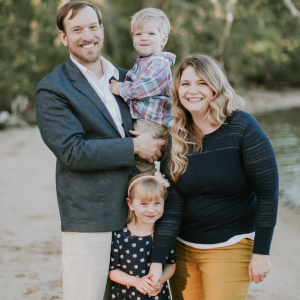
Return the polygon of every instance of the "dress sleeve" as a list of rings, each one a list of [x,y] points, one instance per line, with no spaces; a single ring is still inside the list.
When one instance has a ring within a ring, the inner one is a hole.
[[[110,269],[110,271],[115,270],[116,270],[120,269],[121,265],[120,263],[119,244],[119,240],[117,236],[116,232],[114,232],[112,237],[111,248],[110,265],[109,271]]]
[[[255,237],[253,253],[268,255],[269,254],[274,228],[276,223],[278,206],[279,178],[275,155],[271,144],[268,138],[256,120],[251,116],[249,116],[249,123],[245,130],[242,145],[243,166],[248,179],[257,197],[257,202],[255,212]]]
[[[171,179],[168,166],[170,149],[171,147],[169,138],[168,146],[166,150],[164,151],[161,163],[161,173],[165,174],[165,178],[170,181],[170,186],[168,189],[168,195],[165,201],[165,207],[163,216],[156,222],[155,226],[155,230],[154,245],[152,253],[152,262],[156,262],[160,263],[165,264],[167,256],[174,244],[174,242],[179,233],[183,216],[184,204],[184,198],[177,189],[175,183]]]
[[[166,259],[166,264],[175,264],[177,262],[175,250],[175,246],[174,243]]]

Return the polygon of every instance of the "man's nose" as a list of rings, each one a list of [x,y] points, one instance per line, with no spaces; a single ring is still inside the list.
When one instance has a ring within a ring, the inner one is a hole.
[[[88,28],[87,28],[83,30],[82,38],[87,41],[91,41],[89,40],[93,39],[93,35],[90,29]]]

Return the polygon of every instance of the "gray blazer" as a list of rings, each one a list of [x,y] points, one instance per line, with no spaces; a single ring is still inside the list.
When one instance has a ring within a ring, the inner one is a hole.
[[[136,173],[134,152],[132,138],[129,132],[132,128],[132,121],[128,106],[120,96],[115,97],[120,109],[123,121],[126,137],[122,138],[112,118],[103,102],[74,63],[69,58],[65,63],[59,66],[39,82],[36,92],[36,104],[37,120],[43,140],[57,158],[56,169],[56,188],[61,220],[62,231],[88,232],[101,232],[119,230],[125,225],[127,216],[127,205],[125,201],[127,193],[127,185],[130,178]],[[125,80],[126,70],[118,69],[120,74],[120,82]]]

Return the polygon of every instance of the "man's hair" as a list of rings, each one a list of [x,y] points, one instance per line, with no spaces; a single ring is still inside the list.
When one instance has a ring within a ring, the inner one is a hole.
[[[84,1],[73,1],[65,4],[61,6],[58,12],[57,17],[56,23],[59,30],[65,32],[64,24],[64,20],[70,11],[72,9],[72,13],[69,19],[70,20],[74,18],[78,12],[80,10],[87,6],[89,6],[94,9],[97,15],[100,26],[102,23],[102,15],[100,9],[94,5],[90,3],[88,3]]]
[[[146,8],[134,14],[131,18],[132,18],[130,26],[130,33],[132,37],[134,33],[137,29],[141,29],[145,23],[146,23],[153,20],[157,22],[158,26],[158,30],[160,31],[161,35],[165,36],[169,34],[170,30],[170,23],[165,13],[162,11],[158,9],[152,8]]]

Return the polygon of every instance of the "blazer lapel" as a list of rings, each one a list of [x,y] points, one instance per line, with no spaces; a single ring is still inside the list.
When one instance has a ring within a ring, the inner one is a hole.
[[[130,137],[132,136],[129,131],[133,129],[132,126],[132,118],[130,113],[129,110],[128,104],[119,96],[114,95],[115,98],[119,107],[122,118],[126,136]]]
[[[114,121],[110,114],[105,105],[94,89],[89,83],[83,74],[71,60],[70,57],[69,57],[65,64],[69,74],[70,79],[73,81],[73,86],[93,102],[102,114],[106,119],[119,135],[120,136],[121,136]]]

